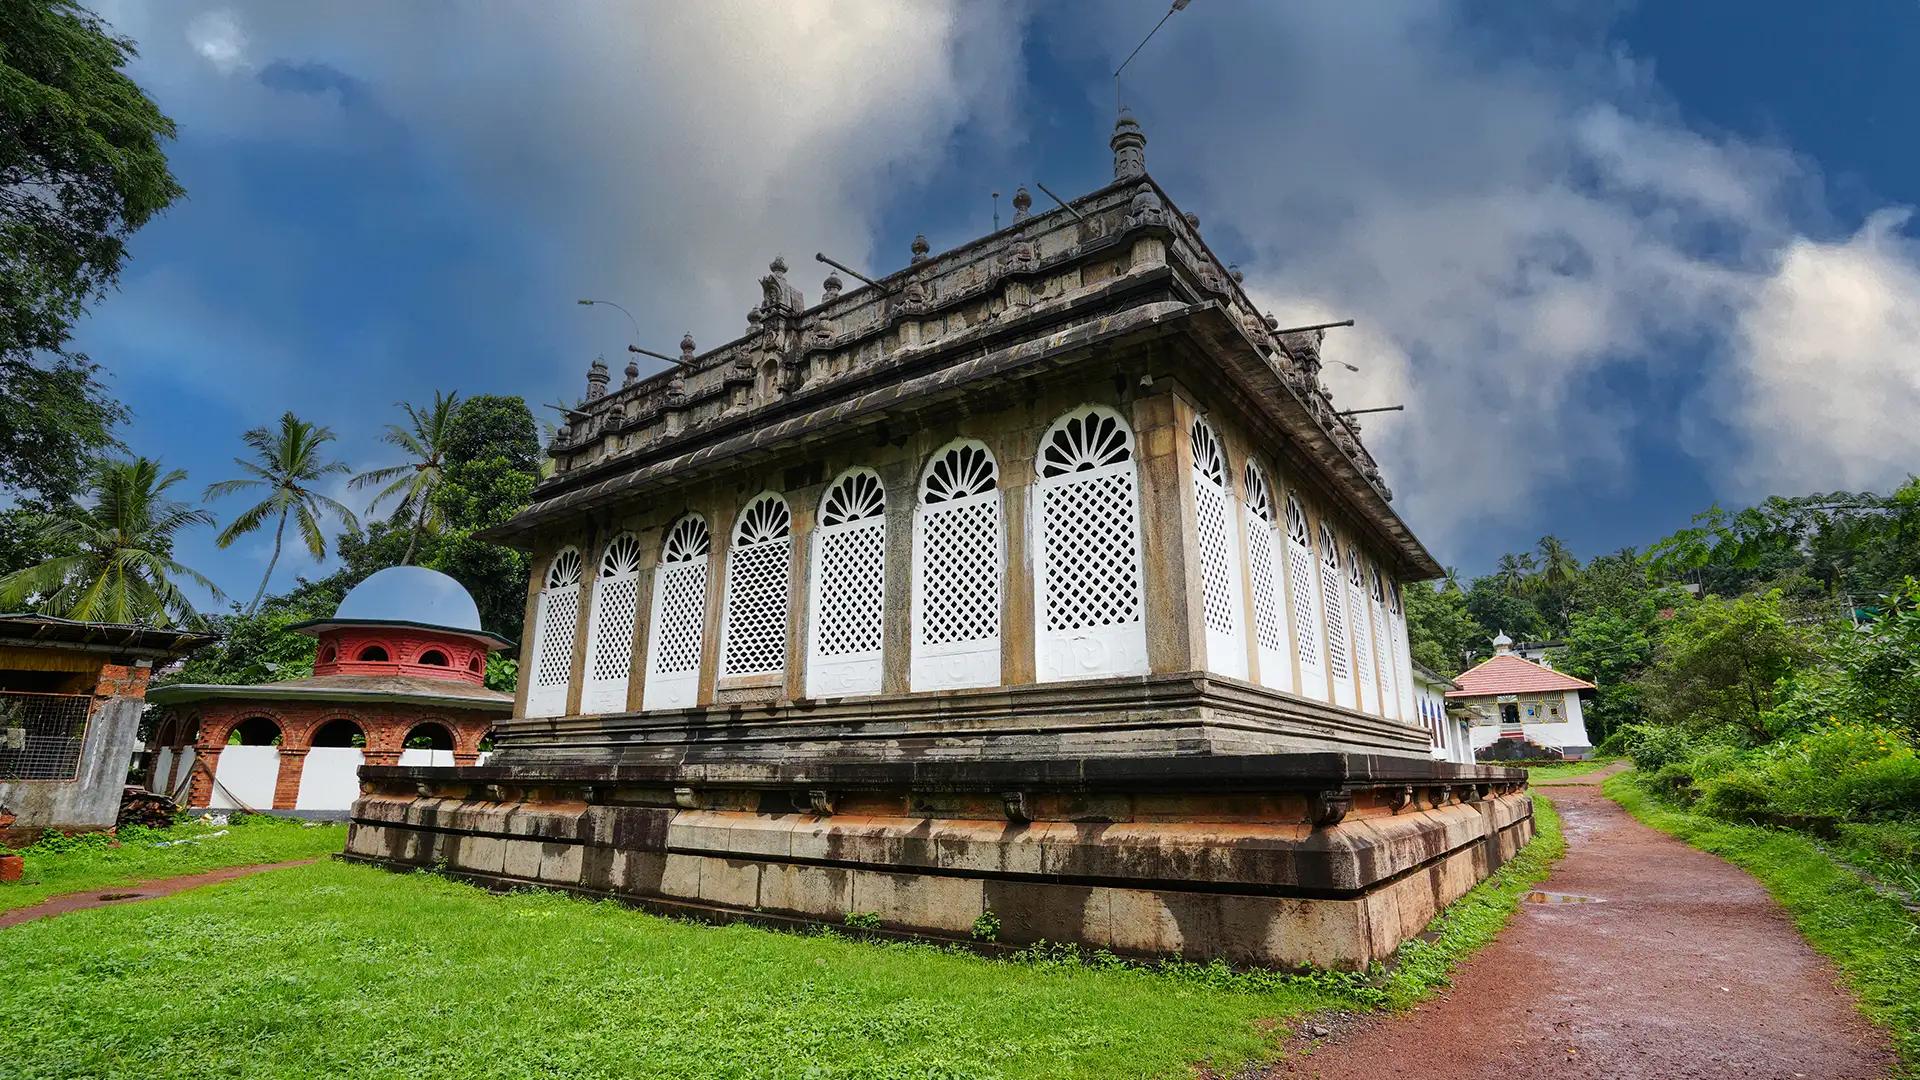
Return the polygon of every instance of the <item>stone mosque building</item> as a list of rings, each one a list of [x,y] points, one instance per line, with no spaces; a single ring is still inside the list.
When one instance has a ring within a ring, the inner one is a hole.
[[[1320,381],[1320,333],[1284,331],[1262,314],[1145,167],[1143,130],[1124,113],[1112,134],[1111,184],[1042,213],[1021,190],[1010,226],[937,256],[917,237],[909,266],[852,290],[834,274],[810,304],[776,258],[742,337],[702,354],[688,337],[678,369],[615,387],[598,361],[530,508],[491,536],[533,554],[519,697],[484,766],[367,765],[348,857],[401,867],[439,863],[489,884],[537,883],[702,917],[841,924],[856,912],[893,931],[962,940],[997,922],[999,942],[1075,941],[1124,953],[1353,967],[1385,956],[1528,840],[1533,823],[1521,773],[1435,758],[1429,724],[1416,707],[1401,586],[1441,572],[1401,518],[1353,420],[1335,412]]]

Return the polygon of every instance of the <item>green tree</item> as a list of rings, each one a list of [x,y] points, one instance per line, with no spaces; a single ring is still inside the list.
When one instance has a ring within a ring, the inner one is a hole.
[[[1488,639],[1467,609],[1464,596],[1457,587],[1433,588],[1420,582],[1403,588],[1412,658],[1438,674],[1451,677],[1465,669],[1476,652],[1485,646]]]
[[[389,499],[395,499],[394,517],[411,519],[408,545],[399,562],[411,564],[420,535],[440,530],[444,516],[434,497],[444,480],[445,450],[456,411],[458,393],[444,394],[436,391],[432,405],[420,408],[406,402],[398,403],[407,415],[407,425],[389,424],[381,441],[402,449],[412,459],[405,464],[370,470],[354,477],[350,485],[355,488],[384,484],[369,506],[376,508]]]
[[[221,600],[221,592],[207,578],[171,558],[175,535],[187,527],[214,523],[207,511],[167,498],[168,489],[187,478],[184,470],[161,471],[159,464],[145,457],[127,461],[106,461],[96,465],[88,503],[70,502],[61,512],[45,517],[39,536],[43,551],[70,551],[0,578],[0,609],[16,609],[32,602],[41,612],[78,620],[163,625],[198,624],[201,620],[174,579],[188,578]]]
[[[88,460],[116,443],[111,430],[126,414],[98,383],[96,367],[86,356],[67,350],[72,324],[119,278],[129,236],[183,193],[168,170],[161,143],[174,135],[174,126],[122,71],[135,52],[131,41],[112,35],[100,19],[68,0],[14,0],[0,6],[0,490],[39,493],[57,503],[72,494],[88,476]]]
[[[1510,593],[1500,574],[1475,580],[1465,595],[1466,608],[1482,628],[1481,640],[1483,644],[1503,632],[1518,640],[1528,640],[1545,636],[1547,624],[1530,598]]]
[[[1697,728],[1732,727],[1757,745],[1772,738],[1768,717],[1779,701],[1784,681],[1816,655],[1805,633],[1786,622],[1778,592],[1727,599],[1711,596],[1678,609],[1657,642],[1653,663],[1638,680],[1644,704],[1654,720]]]
[[[290,516],[294,519],[310,554],[316,561],[326,558],[326,541],[319,522],[328,513],[340,519],[350,531],[358,531],[358,522],[349,508],[312,487],[326,476],[349,471],[346,464],[323,457],[324,446],[336,438],[331,429],[302,421],[289,411],[282,415],[277,430],[264,427],[248,430],[242,439],[254,452],[254,459],[235,458],[235,463],[250,475],[209,485],[205,498],[212,499],[243,491],[266,489],[267,497],[238,516],[215,539],[222,549],[261,527],[270,518],[277,519],[273,551],[257,592],[245,610],[250,614],[258,608],[281,552],[285,527]]]

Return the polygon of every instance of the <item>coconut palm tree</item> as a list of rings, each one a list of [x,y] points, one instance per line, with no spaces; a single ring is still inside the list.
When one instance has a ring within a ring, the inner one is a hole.
[[[277,429],[263,427],[247,430],[242,439],[254,452],[253,460],[237,457],[234,462],[251,475],[211,484],[204,495],[210,500],[245,490],[267,489],[267,497],[235,518],[215,539],[222,549],[262,526],[270,518],[277,518],[273,552],[259,587],[245,612],[251,614],[261,601],[281,552],[287,518],[293,517],[311,556],[317,561],[326,558],[326,541],[320,525],[323,514],[337,516],[351,531],[360,528],[354,513],[343,504],[312,487],[327,476],[350,471],[346,464],[323,457],[323,447],[337,437],[329,428],[304,422],[289,411],[282,415]]]
[[[1494,576],[1503,591],[1511,596],[1520,596],[1525,590],[1527,581],[1536,569],[1536,563],[1532,555],[1527,553],[1516,554],[1508,553],[1501,556],[1496,566]]]
[[[195,625],[202,621],[174,580],[182,577],[206,588],[218,602],[225,597],[209,579],[171,558],[175,534],[190,526],[214,524],[208,511],[166,498],[168,489],[187,478],[184,470],[161,471],[159,463],[143,457],[127,461],[104,461],[97,464],[87,491],[92,498],[86,506],[76,501],[46,519],[37,533],[42,549],[74,551],[0,578],[0,611],[32,606],[47,614],[87,621]]]
[[[1549,589],[1554,589],[1571,582],[1580,571],[1580,562],[1563,541],[1553,535],[1546,535],[1539,540],[1537,548],[1539,555],[1539,585]]]
[[[394,518],[412,518],[410,539],[401,563],[410,564],[421,534],[440,531],[442,515],[433,498],[444,478],[443,459],[458,401],[458,393],[444,394],[436,390],[432,406],[420,407],[404,402],[398,403],[407,415],[408,425],[389,424],[381,440],[405,451],[412,459],[409,463],[366,471],[354,476],[349,485],[356,489],[372,485],[384,485],[369,505],[373,510],[389,499],[396,499]]]

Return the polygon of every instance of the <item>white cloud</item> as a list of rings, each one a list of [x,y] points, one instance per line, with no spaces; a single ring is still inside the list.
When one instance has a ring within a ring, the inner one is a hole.
[[[1855,235],[1832,243],[1797,237],[1781,248],[1776,269],[1757,280],[1735,324],[1735,360],[1727,379],[1707,387],[1702,397],[1733,430],[1725,442],[1705,433],[1697,444],[1704,456],[1721,464],[1735,492],[1744,496],[1893,486],[1920,469],[1920,250],[1900,232],[1910,214],[1891,210],[1873,215]]]
[[[197,53],[224,76],[246,67],[246,36],[235,13],[227,9],[218,9],[201,13],[189,22],[185,31],[187,41]]]

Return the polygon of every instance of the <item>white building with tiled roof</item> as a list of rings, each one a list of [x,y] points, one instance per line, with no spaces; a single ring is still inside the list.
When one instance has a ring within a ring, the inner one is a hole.
[[[1453,680],[1458,688],[1445,693],[1449,703],[1465,706],[1472,714],[1471,741],[1476,753],[1503,739],[1520,739],[1574,758],[1586,755],[1592,748],[1583,717],[1580,697],[1594,693],[1596,686],[1512,653],[1512,641],[1503,633],[1494,639],[1494,656]]]

